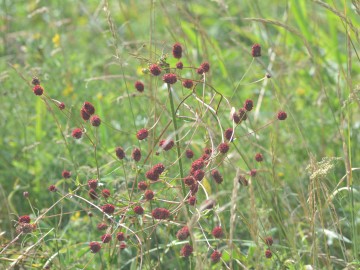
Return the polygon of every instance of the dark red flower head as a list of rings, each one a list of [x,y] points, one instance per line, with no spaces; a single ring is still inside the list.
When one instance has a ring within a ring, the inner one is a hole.
[[[200,66],[199,68],[197,68],[196,72],[201,75],[202,73],[203,75],[204,71]]]
[[[133,209],[134,212],[138,215],[143,215],[144,211],[144,209],[140,206],[135,206]]]
[[[241,108],[240,107],[239,112],[240,121],[244,121],[247,120],[247,116],[246,112],[247,112],[245,108]]]
[[[76,138],[74,139],[79,139],[81,138],[83,133],[81,129],[79,128],[75,128],[72,132],[72,137]]]
[[[286,112],[282,111],[279,111],[277,116],[278,120],[284,120],[288,117],[287,116]]]
[[[210,256],[212,263],[216,263],[219,262],[222,256],[221,252],[220,252],[216,250],[211,254],[211,258]]]
[[[189,175],[190,176],[185,177],[183,180],[185,184],[186,185],[190,187],[194,184],[195,184],[195,180],[193,176]]]
[[[125,242],[121,242],[119,246],[119,249],[122,250],[126,248],[127,246]]]
[[[142,140],[148,137],[148,130],[144,128],[145,129],[141,129],[137,132],[136,136],[138,140]]]
[[[66,106],[65,105],[63,102],[61,102],[58,104],[58,108],[61,110],[65,109]]]
[[[96,189],[98,185],[98,181],[94,179],[90,179],[89,181],[88,179],[88,184],[89,188],[94,189]]]
[[[249,99],[247,99],[244,104],[244,108],[248,111],[251,111],[253,108],[253,101]]]
[[[191,149],[187,149],[185,155],[186,153],[186,157],[190,159],[193,158],[194,154],[194,153]]]
[[[101,236],[101,240],[103,243],[107,243],[110,242],[111,238],[112,238],[111,234],[105,234]]]
[[[172,73],[166,73],[168,74],[164,74],[162,79],[163,79],[164,82],[168,84],[175,84],[177,82],[177,78],[176,74]]]
[[[253,57],[260,57],[261,55],[261,46],[259,44],[255,44],[252,46],[252,50],[251,53]]]
[[[210,66],[208,62],[203,62],[199,67],[197,70],[198,75],[199,74],[202,74],[208,72],[210,70]]]
[[[101,231],[104,230],[105,230],[109,227],[108,226],[106,223],[102,222],[97,225],[97,229]]]
[[[96,127],[100,126],[101,122],[101,120],[99,116],[95,115],[94,115],[90,118],[90,122],[92,126]]]
[[[154,172],[160,175],[165,169],[164,165],[161,163],[159,163],[153,166],[153,168]]]
[[[150,65],[149,69],[151,74],[155,76],[157,76],[161,74],[161,69],[157,64],[153,64],[151,65]]]
[[[223,235],[223,231],[221,227],[219,226],[215,227],[212,231],[212,235],[216,238],[221,238]]]
[[[117,240],[120,241],[124,241],[125,239],[125,234],[122,232],[118,232],[116,236]]]
[[[199,186],[197,182],[190,187],[191,195],[193,196],[198,192],[198,188]]]
[[[141,190],[146,190],[148,186],[146,182],[144,181],[142,181],[138,183],[138,188]]]
[[[229,145],[228,144],[224,142],[225,143],[220,143],[218,147],[219,152],[223,154],[227,153],[229,149]]]
[[[141,150],[138,148],[134,148],[132,152],[132,157],[137,163],[141,158]]]
[[[114,205],[110,204],[106,204],[101,207],[101,208],[103,212],[109,214],[113,214],[115,210],[115,209]]]
[[[21,223],[30,223],[31,220],[29,216],[27,215],[23,215],[25,216],[21,216],[18,218],[18,222]]]
[[[198,180],[196,181],[201,181],[204,177],[205,176],[205,172],[203,170],[199,169],[199,170],[194,171],[193,175],[194,179]]]
[[[271,258],[272,257],[272,253],[271,250],[267,249],[265,252],[265,257],[267,258]]]
[[[50,185],[48,188],[48,189],[50,192],[54,192],[58,190],[57,189],[55,185]]]
[[[35,95],[40,96],[43,94],[44,90],[40,85],[36,85],[33,87],[33,91]]]
[[[180,59],[182,56],[182,45],[181,47],[180,43],[175,43],[173,46],[172,53],[174,57],[175,58]]]
[[[121,160],[125,158],[125,153],[122,147],[116,147],[115,150],[116,156],[119,157],[117,158]]]
[[[98,196],[95,190],[94,189],[90,189],[88,193],[89,197],[93,200],[99,199],[98,198]]]
[[[140,81],[136,81],[134,87],[135,85],[136,90],[139,92],[143,92],[144,90],[144,84]]]
[[[152,181],[157,181],[159,178],[159,174],[156,172],[155,172],[153,168],[151,169],[145,173],[146,178]]]
[[[188,203],[192,206],[194,206],[196,202],[196,196],[190,196],[188,200]]]
[[[111,194],[109,190],[110,189],[103,189],[101,192],[102,196],[106,199],[111,196]]]
[[[273,238],[270,236],[266,237],[264,240],[266,245],[271,246],[272,246],[273,242]]]
[[[200,158],[206,163],[204,164],[208,164],[207,160],[208,161],[210,159],[211,155],[204,153]]]
[[[231,128],[227,128],[229,129],[226,129],[224,133],[224,137],[229,141],[231,140],[232,142],[233,134],[233,129]]]
[[[154,197],[154,192],[151,190],[146,190],[144,194],[145,199],[148,200],[152,200]]]
[[[233,113],[232,117],[234,122],[237,124],[239,124],[241,120],[241,119],[238,113],[234,112],[236,113]]]
[[[181,248],[180,255],[184,257],[188,257],[192,254],[193,250],[193,248],[190,244],[186,244]]]
[[[174,145],[174,141],[172,140],[162,140],[159,142],[159,146],[164,150],[167,151],[171,149],[171,147],[172,149]]]
[[[190,235],[188,226],[185,226],[179,230],[176,235],[177,239],[180,240],[184,240],[188,238],[189,236]]]
[[[219,184],[223,182],[223,178],[219,171],[215,169],[211,171],[211,174],[216,183]]]
[[[88,114],[84,108],[81,108],[80,113],[81,116],[84,121],[86,121],[90,119],[90,114]]]
[[[86,101],[86,103],[85,101],[82,107],[86,112],[87,114],[91,115],[95,113],[95,108],[91,103]]]
[[[263,160],[263,155],[261,153],[257,153],[255,156],[255,160],[258,162],[264,161]]]
[[[18,234],[22,233],[26,234],[31,233],[36,230],[37,226],[34,222],[33,224],[27,223],[18,223],[20,224],[16,227],[16,231]]]
[[[188,89],[192,89],[193,85],[194,85],[192,80],[190,79],[186,79],[182,81],[183,88],[184,87]]]
[[[257,170],[255,169],[251,169],[250,171],[250,175],[251,177],[255,177],[257,173]]]
[[[33,77],[32,80],[31,84],[32,83],[34,85],[40,85],[40,79],[36,78],[38,77]]]
[[[71,177],[71,172],[66,170],[63,170],[62,173],[62,177],[66,179]]]
[[[90,242],[89,246],[92,253],[96,253],[100,251],[101,247],[101,245],[97,242]]]
[[[176,68],[179,69],[183,69],[183,64],[180,60],[177,64],[176,62]]]
[[[152,212],[152,217],[155,219],[167,219],[170,215],[170,211],[168,209],[162,208],[155,208]]]
[[[193,162],[192,161],[191,169],[194,170],[202,169],[203,168],[205,164],[203,159],[201,158],[198,159]]]

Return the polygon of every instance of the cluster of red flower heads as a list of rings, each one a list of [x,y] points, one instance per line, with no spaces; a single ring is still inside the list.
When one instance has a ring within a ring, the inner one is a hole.
[[[85,121],[87,121],[89,120],[91,125],[95,127],[96,127],[100,126],[101,122],[101,120],[99,116],[98,115],[94,115],[95,111],[95,107],[89,102],[84,102],[84,103],[81,109],[80,110],[80,114],[81,118]],[[72,130],[72,137],[76,139],[80,139],[82,137],[83,133],[83,129],[79,128],[76,128]]]
[[[153,218],[156,219],[167,219],[170,215],[170,211],[168,209],[164,208],[155,208],[152,212],[152,214],[151,212]]]
[[[127,246],[125,242],[124,242],[126,238],[125,234],[122,232],[118,232],[116,235],[116,239],[120,242],[119,247],[120,250],[122,250],[126,248]],[[101,244],[98,242],[94,241],[89,243],[89,247],[92,253],[96,253],[100,251],[101,249]],[[103,244],[109,243],[112,239],[112,234],[108,233],[106,233],[102,235],[100,239]],[[104,223],[101,223],[97,225],[98,230],[105,230],[109,227]]]
[[[18,223],[16,228],[16,232],[19,234],[21,233],[25,233],[25,234],[33,232],[37,227],[35,223],[31,223],[30,224],[31,220],[30,216],[26,215],[25,215],[18,217]]]
[[[234,128],[227,128],[223,135],[225,139],[218,146],[213,149],[209,148],[205,148],[200,158],[192,161],[188,175],[182,179],[184,184],[190,191],[186,199],[189,205],[194,206],[197,200],[196,196],[199,188],[199,182],[203,180],[207,172],[216,184],[220,184],[225,180],[218,169],[213,168],[206,171],[206,167],[208,166],[211,159],[216,156],[224,157],[230,149],[230,144],[235,138],[235,132]],[[183,87],[188,89],[192,89],[196,88],[196,81],[181,77],[180,73],[184,66],[181,61],[176,63],[176,69],[170,67],[159,61],[160,62],[150,64],[147,71],[153,76],[160,76],[164,70],[162,77],[162,81],[168,85],[172,85],[180,81]],[[116,206],[108,202],[111,197],[111,193],[109,189],[97,190],[99,185],[98,180],[92,179],[87,182],[89,188],[88,195],[91,200],[99,200],[102,196],[106,203],[102,204],[99,208],[105,215],[114,215]],[[140,181],[137,185],[138,189],[143,192],[142,199],[135,205],[131,206],[134,214],[139,216],[144,215],[145,211],[141,204],[154,199],[155,195],[154,191],[149,189],[149,184],[155,184],[147,181]],[[95,115],[95,107],[89,102],[84,102],[80,112],[80,117],[85,121],[89,121],[92,126],[96,127],[100,126],[101,120],[99,116]],[[98,230],[102,231],[107,230],[107,232],[101,236],[101,242],[90,242],[89,245],[91,252],[96,253],[100,251],[103,244],[109,243],[112,239],[112,235],[109,231],[109,227],[104,221],[97,225]],[[234,112],[231,116],[235,124],[240,124],[247,119],[249,112],[253,110],[254,104],[253,100],[247,99],[241,108]],[[151,181],[158,181],[165,168],[162,163],[158,163],[145,172],[145,177]],[[171,214],[169,210],[165,208],[158,207],[153,209],[151,213],[152,218],[156,220],[165,220],[169,218]],[[30,221],[30,217],[26,215],[19,217],[18,222],[22,232],[32,231],[33,226],[29,228]],[[189,238],[191,232],[188,226],[184,226],[175,233],[178,240],[183,241]],[[205,78],[206,73],[210,72],[210,65],[206,60],[197,67],[195,72]],[[159,141],[159,147],[165,151],[168,151],[174,147],[175,143],[173,139],[163,139]],[[174,58],[181,59],[183,55],[183,49],[180,43],[175,43],[172,48],[172,54]],[[41,96],[44,92],[39,79],[33,78],[32,82],[34,86],[33,91],[35,95]],[[214,238],[220,239],[224,237],[224,232],[222,226],[217,226],[212,229],[211,233]],[[268,237],[263,240],[267,246],[265,253],[266,258],[271,258],[272,254],[270,247],[273,243],[272,237]],[[190,256],[193,252],[193,247],[189,244],[185,244],[181,249],[180,254],[184,257]],[[145,140],[149,135],[149,129],[143,128],[136,133],[136,138],[140,141]],[[122,249],[126,248],[125,235],[123,232],[118,232],[115,237],[120,243],[118,248]],[[216,263],[221,260],[222,254],[219,250],[213,250],[210,256],[211,263]],[[137,147],[132,149],[131,157],[135,162],[139,162],[142,156],[140,148]],[[115,148],[115,155],[120,161],[126,158],[125,150],[119,146]],[[251,52],[252,57],[261,57],[261,46],[258,44],[253,44]],[[216,201],[209,199],[201,204],[202,209],[212,209],[215,205]],[[84,129],[76,128],[72,130],[72,137],[79,140],[83,135]],[[144,92],[145,88],[144,83],[138,80],[134,84],[135,89],[140,93]],[[277,120],[285,120],[287,116],[286,112],[280,111],[277,115]],[[186,149],[185,156],[189,159],[194,158],[194,152],[190,149]],[[248,185],[248,181],[244,175],[240,175],[238,181],[243,185]],[[255,161],[259,162],[263,162],[263,156],[260,152],[255,155]],[[71,171],[63,170],[62,177],[66,179],[71,177]],[[248,173],[251,177],[255,177],[257,170],[253,169]],[[61,102],[57,105],[61,109],[65,108],[65,104]],[[50,191],[56,191],[56,187],[52,184],[49,188]]]
[[[34,85],[33,90],[34,94],[38,96],[41,96],[43,94],[44,90],[42,86],[40,84],[40,80],[36,77],[35,76],[32,80],[32,84]]]
[[[145,173],[146,178],[152,181],[156,181],[159,180],[160,175],[162,174],[165,169],[164,165],[161,163],[159,163],[155,165],[149,170]]]
[[[98,115],[94,115],[95,111],[95,107],[89,102],[84,102],[84,103],[80,111],[80,114],[83,120],[86,121],[90,119],[90,122],[92,126],[96,127],[100,126],[101,122],[101,120]]]

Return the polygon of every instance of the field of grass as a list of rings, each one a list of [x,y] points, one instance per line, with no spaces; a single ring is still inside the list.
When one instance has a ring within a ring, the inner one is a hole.
[[[356,0],[245,0],[241,1],[221,0],[168,1],[160,0],[77,1],[3,0],[0,4],[0,95],[1,99],[0,148],[0,269],[322,269],[360,269],[360,3]],[[96,127],[96,117],[86,121],[90,113],[84,102],[91,102],[102,123]],[[139,140],[136,134],[142,129],[148,129],[148,138]],[[76,127],[82,131],[81,139],[73,138]],[[182,58],[173,46],[177,43],[182,47]],[[141,150],[141,159],[136,161],[134,149]],[[144,86],[144,92],[134,86],[139,80]],[[146,192],[139,187],[139,182],[147,182]],[[261,46],[261,57],[253,50]],[[162,74],[154,75],[157,66]],[[43,95],[33,94],[43,89]],[[195,181],[191,187],[185,181]],[[181,60],[183,68],[177,68]]]

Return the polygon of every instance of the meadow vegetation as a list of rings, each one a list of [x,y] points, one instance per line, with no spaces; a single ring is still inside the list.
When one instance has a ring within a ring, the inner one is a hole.
[[[79,1],[5,1],[0,1],[1,30],[0,49],[1,114],[0,143],[0,218],[1,226],[0,249],[0,269],[328,269],[360,269],[360,198],[359,193],[360,135],[360,3],[356,0],[261,1],[257,0],[231,1],[224,0],[168,1],[159,0]]]

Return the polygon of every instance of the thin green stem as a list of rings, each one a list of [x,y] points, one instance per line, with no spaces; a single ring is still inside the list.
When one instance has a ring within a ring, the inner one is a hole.
[[[176,144],[178,159],[179,170],[181,179],[185,178],[184,177],[182,162],[181,155],[181,151],[180,147],[179,136],[177,132],[178,129],[174,103],[173,99],[172,90],[170,84],[167,84],[168,91],[170,103],[171,110],[172,116],[172,121],[175,133]],[[186,192],[185,185],[183,181],[181,181],[182,191],[183,196],[185,199],[186,195]],[[187,212],[189,215],[189,209],[187,205],[186,206]]]

